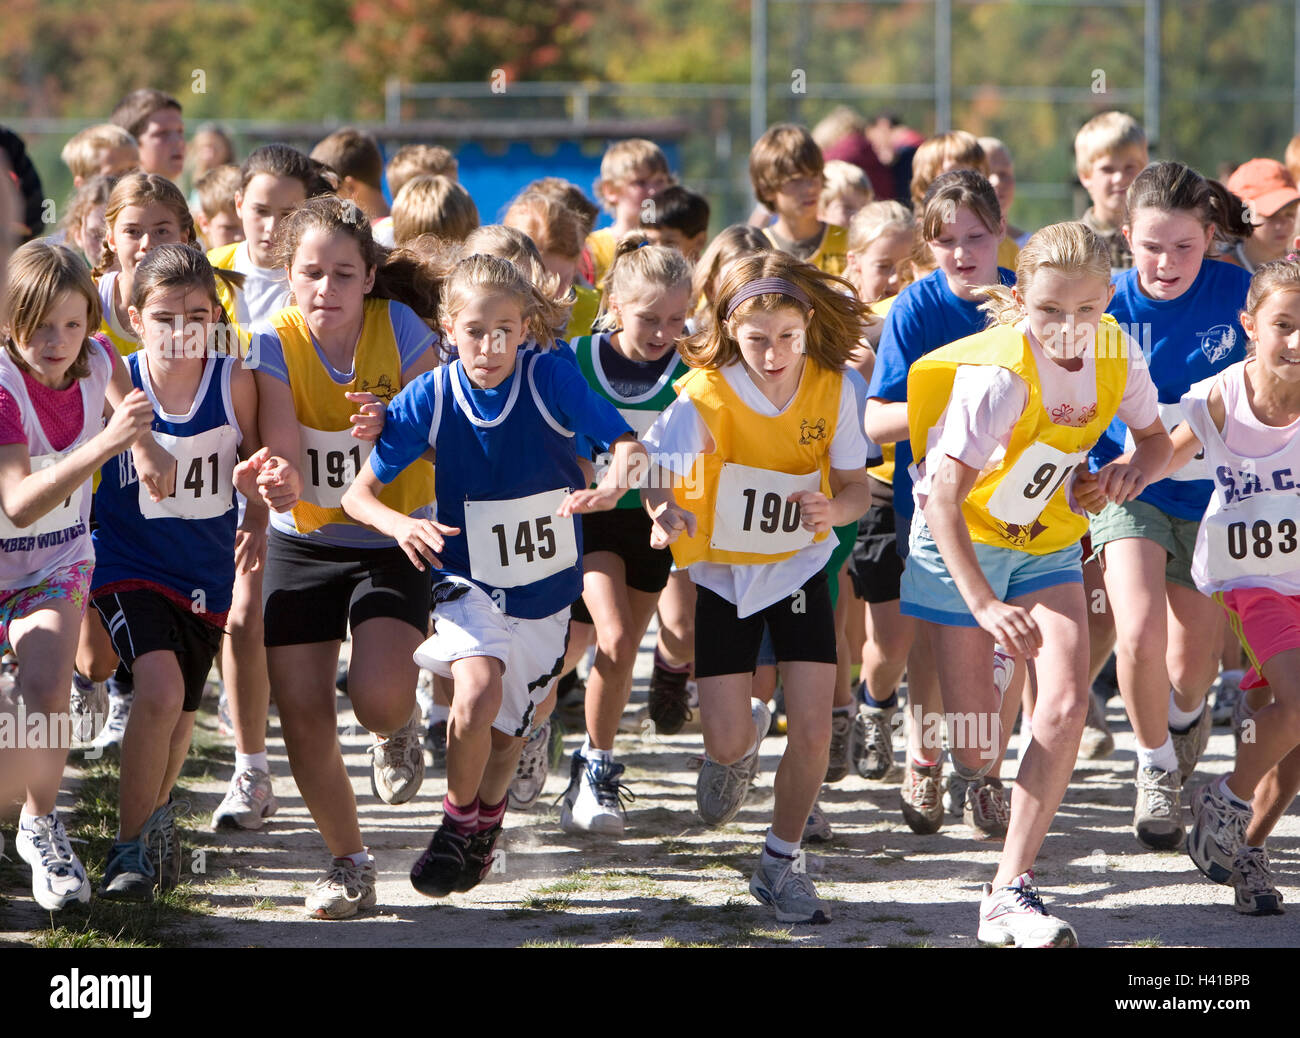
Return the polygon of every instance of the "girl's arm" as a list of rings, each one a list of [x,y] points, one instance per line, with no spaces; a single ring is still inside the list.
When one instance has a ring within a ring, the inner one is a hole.
[[[695,514],[677,504],[673,486],[681,478],[675,473],[661,466],[654,466],[650,485],[641,489],[642,504],[652,519],[651,546],[656,549],[667,547],[684,533],[687,537],[696,535],[697,522]]]
[[[125,450],[149,431],[153,418],[152,404],[142,390],[132,389],[114,410],[105,428],[89,441],[52,465],[32,473],[28,444],[17,443],[0,446],[0,505],[13,524],[20,529],[31,525],[67,498],[109,459]]]
[[[291,459],[299,458],[301,445],[294,401],[289,385],[270,374],[256,369],[254,376],[258,399],[256,429],[267,454],[257,476],[258,492],[272,510],[283,513],[290,510],[297,502],[301,493],[301,477]]]
[[[176,468],[176,459],[150,435],[139,439],[131,448],[134,463],[139,479],[154,502],[158,502],[169,496],[175,488]],[[108,348],[112,366],[110,378],[106,391],[106,403],[114,410],[134,389],[129,374],[116,349]]]
[[[612,462],[597,487],[571,492],[557,510],[557,515],[567,517],[581,513],[611,510],[627,490],[638,488],[645,480],[645,476],[650,466],[650,459],[645,447],[629,432],[618,438],[612,445]]]
[[[231,373],[231,395],[235,413],[242,435],[238,450],[242,462],[236,469],[236,487],[243,483],[247,489],[240,489],[246,499],[244,518],[236,532],[235,553],[237,573],[242,574],[258,570],[264,562],[267,544],[268,508],[257,492],[255,480],[261,466],[251,461],[260,451],[258,428],[258,401],[256,383],[252,372],[236,362]],[[241,478],[241,469],[248,475]]]
[[[1167,466],[1173,451],[1173,444],[1161,420],[1158,418],[1148,426],[1141,429],[1131,429],[1136,448],[1127,455],[1116,459],[1098,470],[1096,474],[1097,490],[1109,501],[1122,504],[1135,498],[1151,483],[1163,477],[1166,472],[1176,471]],[[1186,453],[1186,460],[1190,460],[1198,448],[1194,447]],[[1186,423],[1181,424],[1179,430],[1186,429]]]
[[[443,568],[437,554],[443,550],[445,536],[452,536],[460,532],[459,528],[445,526],[433,520],[413,518],[389,507],[379,500],[379,494],[384,485],[375,474],[368,456],[358,475],[343,495],[341,503],[343,509],[353,520],[395,540],[405,553],[417,570],[424,571],[427,565],[437,569]]]
[[[877,445],[899,442],[908,438],[909,432],[906,401],[892,402],[877,398],[869,398],[866,405],[864,428],[866,435]]]
[[[791,495],[790,500],[799,502],[804,528],[820,533],[859,519],[870,508],[871,496],[865,469],[830,469],[830,480],[832,497],[828,498],[817,491],[801,491]]]
[[[1042,644],[1042,634],[1031,614],[1021,607],[1003,602],[996,597],[981,568],[961,508],[962,504],[974,486],[979,474],[976,469],[945,455],[931,476],[931,489],[922,512],[945,564],[965,602],[979,625],[1000,644],[1025,657],[1033,657]]]

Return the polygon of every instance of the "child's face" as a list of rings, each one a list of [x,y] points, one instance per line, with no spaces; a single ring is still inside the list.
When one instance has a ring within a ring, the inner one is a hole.
[[[1000,149],[987,154],[990,170],[988,179],[995,192],[1004,220],[1008,213],[1014,200],[1015,190],[1015,177],[1014,168],[1008,153]]]
[[[201,218],[201,228],[208,248],[215,248],[244,240],[243,224],[236,212],[232,209],[220,211],[212,219]]]
[[[1139,145],[1131,145],[1109,153],[1104,153],[1095,159],[1089,172],[1079,178],[1089,195],[1096,215],[1107,226],[1118,227],[1123,223],[1126,208],[1125,197],[1128,188],[1136,177],[1148,163],[1147,149]]]
[[[903,227],[882,232],[862,253],[849,253],[849,275],[858,291],[860,298],[867,302],[874,302],[895,294],[899,291],[899,270],[911,253],[914,240],[913,232]]]
[[[139,138],[139,148],[140,166],[145,172],[154,173],[175,181],[180,176],[184,166],[185,146],[183,120],[180,112],[173,108],[163,108],[154,113],[150,118]]]
[[[123,274],[130,277],[135,268],[148,252],[161,245],[184,242],[178,217],[174,210],[163,203],[154,201],[143,205],[129,205],[120,210],[113,224],[106,232],[106,239],[117,256]]]
[[[137,148],[130,145],[125,145],[117,147],[105,149],[100,156],[98,173],[109,176],[124,174],[140,165],[140,156]]]
[[[1267,376],[1293,386],[1300,383],[1300,292],[1293,289],[1274,291],[1262,302],[1254,314],[1245,313],[1241,314],[1241,323],[1248,337],[1255,345],[1256,357]]]
[[[85,214],[75,236],[79,247],[93,266],[98,263],[107,229],[104,205],[94,207]]]
[[[621,327],[618,337],[618,348],[630,359],[643,362],[657,360],[672,348],[684,330],[690,298],[690,284],[684,284],[672,289],[643,290],[641,294],[624,302],[612,302],[612,308],[617,313]]]
[[[576,279],[579,262],[579,256],[567,257],[552,251],[542,251],[541,256],[543,265],[548,272],[558,278],[560,283],[559,288],[562,294],[567,293],[573,285]]]
[[[320,338],[323,334],[354,328],[361,322],[365,295],[373,288],[376,271],[366,267],[360,246],[354,238],[343,232],[332,232],[313,227],[302,236],[289,269],[289,282],[295,298],[313,334]]]
[[[1257,217],[1263,221],[1257,224],[1251,236],[1255,264],[1281,259],[1288,251],[1292,240],[1297,212],[1300,211],[1300,200],[1283,207],[1269,217]]]
[[[250,259],[257,267],[268,268],[273,267],[272,246],[275,230],[284,217],[307,199],[302,182],[293,177],[280,177],[260,172],[252,178],[243,192],[236,194],[235,211],[242,225],[243,237],[248,243]]]
[[[827,200],[818,213],[819,220],[830,225],[847,227],[854,216],[870,199],[863,193],[855,190],[849,190]]]
[[[205,288],[184,285],[153,291],[146,300],[142,312],[133,306],[128,308],[131,326],[152,360],[170,362],[185,358],[201,359],[206,355],[209,335],[218,318],[217,306],[210,291]]]
[[[743,362],[752,380],[770,398],[791,396],[798,383],[804,360],[804,337],[807,321],[802,311],[795,306],[783,307],[773,311],[753,311],[741,318],[734,318],[728,322],[728,329],[739,345]]]
[[[518,349],[528,337],[519,303],[507,295],[484,295],[475,297],[463,306],[446,330],[451,343],[456,348],[462,365],[471,382],[480,389],[495,389],[512,374],[515,368]]]
[[[67,372],[79,355],[86,338],[93,329],[88,328],[89,308],[86,299],[80,293],[68,290],[59,294],[29,341],[15,344],[20,355],[39,382],[52,388],[63,388],[67,380]]]
[[[1033,275],[1023,293],[1017,288],[1012,289],[1013,296],[1025,306],[1030,331],[1048,356],[1060,365],[1083,355],[1090,350],[1095,340],[1097,325],[1115,291],[1108,279],[1068,274],[1055,268],[1041,267]]]
[[[929,243],[937,265],[946,276],[950,289],[960,298],[971,300],[977,297],[974,290],[980,286],[997,283],[997,251],[1005,230],[1005,224],[1000,222],[996,229],[990,230],[968,206],[960,206],[956,209],[954,221],[941,225],[938,236]]]
[[[628,179],[618,183],[607,193],[607,198],[615,208],[615,224],[624,227],[636,227],[641,223],[642,203],[647,199],[652,198],[669,185],[670,179],[666,173],[646,167],[639,167],[630,174]]]
[[[821,174],[796,177],[782,183],[775,191],[773,201],[773,208],[777,215],[787,222],[800,223],[816,219],[824,178]]]
[[[1196,212],[1184,210],[1165,211],[1151,207],[1143,207],[1132,215],[1131,224],[1124,226],[1124,233],[1131,249],[1139,276],[1139,286],[1149,298],[1168,301],[1177,298],[1189,289],[1197,276],[1214,234],[1213,225],[1203,226]]]

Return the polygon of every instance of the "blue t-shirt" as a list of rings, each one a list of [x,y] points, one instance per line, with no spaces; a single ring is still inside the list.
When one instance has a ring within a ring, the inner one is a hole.
[[[1185,392],[1194,384],[1245,358],[1245,336],[1237,317],[1245,302],[1252,275],[1241,268],[1224,262],[1204,260],[1192,286],[1175,300],[1153,300],[1140,290],[1137,269],[1126,270],[1115,278],[1116,292],[1108,310],[1143,351],[1164,412],[1167,405],[1177,405]],[[1199,520],[1203,515],[1213,487],[1212,480],[1185,480],[1165,479],[1150,485],[1138,498],[1177,518]],[[1116,417],[1090,454],[1090,466],[1094,471],[1125,451],[1127,427]]]
[[[943,272],[938,270],[903,289],[887,313],[867,397],[902,403],[907,399],[907,376],[912,364],[935,349],[984,330],[988,324],[988,316],[979,309],[981,302],[961,299],[953,293]],[[910,521],[914,508],[911,477],[907,468],[913,461],[910,439],[905,438],[896,443],[893,505],[899,516]],[[1015,273],[1005,268],[998,268],[999,282],[1007,286],[1015,284]]]

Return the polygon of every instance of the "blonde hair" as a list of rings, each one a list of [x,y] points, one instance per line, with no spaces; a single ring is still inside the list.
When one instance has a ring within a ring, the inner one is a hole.
[[[1269,297],[1281,291],[1300,292],[1300,261],[1293,254],[1286,258],[1268,262],[1257,268],[1252,278],[1241,316],[1254,317],[1258,310]],[[1248,341],[1248,354],[1254,354],[1254,341]]]
[[[1016,265],[1016,287],[1022,299],[1029,289],[1038,270],[1047,267],[1074,278],[1093,278],[1109,286],[1110,268],[1109,248],[1101,236],[1081,222],[1073,221],[1049,225],[1035,232],[1021,249]],[[1025,306],[1013,297],[1009,286],[991,285],[978,289],[987,299],[980,307],[994,324],[1014,324],[1025,316]]]
[[[422,233],[429,232],[450,240],[462,240],[479,225],[479,213],[469,193],[455,181],[447,177],[421,174],[408,181],[394,199],[392,210],[394,242],[400,244]]]
[[[410,144],[397,150],[387,164],[385,173],[390,193],[395,198],[405,184],[415,177],[422,174],[442,176],[454,181],[458,179],[458,162],[446,147],[423,144]]]
[[[695,266],[692,293],[695,298],[703,300],[698,316],[707,320],[717,288],[717,279],[721,269],[742,256],[772,251],[773,247],[769,239],[757,228],[747,224],[737,224],[725,228],[710,243]]]
[[[585,222],[582,217],[553,196],[537,191],[525,191],[512,201],[503,218],[503,224],[518,229],[531,238],[539,251],[552,252],[567,258],[574,259],[580,256],[586,237]]]
[[[599,178],[593,183],[593,192],[605,210],[612,213],[615,207],[606,199],[606,191],[615,191],[640,171],[663,174],[672,180],[667,158],[657,144],[647,139],[628,139],[615,142],[605,152],[602,158]]]
[[[741,358],[740,346],[727,327],[729,320],[742,320],[752,313],[794,308],[804,315],[806,322],[802,351],[821,368],[837,371],[849,360],[872,320],[867,304],[861,301],[848,280],[826,273],[783,252],[773,251],[740,259],[725,276],[716,301],[710,308],[713,319],[708,327],[679,343],[679,353],[691,367],[719,369]],[[728,318],[732,298],[753,280],[770,277],[783,278],[804,292],[811,304],[811,310],[789,295],[769,293],[744,300]]]
[[[619,327],[618,318],[611,306],[612,301],[623,305],[636,298],[643,289],[670,291],[681,286],[690,286],[692,273],[690,264],[677,249],[653,244],[643,232],[635,231],[624,235],[617,244],[605,282],[605,290],[598,315],[593,325],[595,331],[612,331]]]
[[[1300,182],[1300,133],[1291,138],[1285,150],[1284,159],[1284,164],[1293,178]]]
[[[558,177],[546,177],[533,181],[526,186],[523,193],[537,192],[558,202],[576,214],[582,222],[584,240],[593,231],[601,210],[576,184]]]
[[[115,124],[107,123],[93,126],[81,131],[68,140],[61,151],[60,158],[76,178],[86,179],[99,173],[103,153],[118,148],[129,147],[138,151],[137,140],[127,130]]]
[[[855,254],[864,252],[875,241],[888,231],[896,229],[905,230],[914,234],[916,230],[915,216],[900,202],[893,200],[876,200],[868,203],[855,214],[848,229],[848,251]]]
[[[97,277],[112,266],[116,256],[109,244],[115,221],[123,209],[129,206],[143,206],[156,203],[169,207],[175,214],[183,243],[193,241],[195,236],[193,217],[185,197],[171,181],[157,174],[134,172],[125,175],[117,181],[110,194],[105,211],[106,233],[100,256],[93,272]]]
[[[443,283],[438,315],[441,326],[449,333],[457,315],[473,296],[506,295],[519,305],[525,330],[541,347],[548,348],[554,343],[554,305],[511,261],[499,257],[476,253],[460,261],[448,274]]]
[[[241,168],[230,164],[217,166],[205,173],[195,184],[195,190],[198,196],[200,210],[206,219],[210,220],[223,212],[235,213],[235,198],[241,189]]]
[[[98,206],[106,206],[119,176],[113,175],[95,174],[84,181],[81,186],[75,190],[67,205],[61,226],[70,234],[80,235],[80,229],[87,215]]]
[[[37,239],[22,246],[13,253],[8,263],[8,278],[0,303],[0,313],[8,315],[2,329],[4,349],[20,370],[31,371],[18,352],[17,343],[28,343],[64,291],[78,293],[85,299],[87,309],[86,334],[77,357],[67,372],[73,379],[84,379],[90,374],[89,358],[92,345],[90,336],[98,329],[102,320],[102,308],[99,296],[87,265],[71,248]]]
[[[806,128],[796,124],[785,123],[771,126],[752,147],[749,158],[749,172],[755,196],[760,203],[771,208],[776,192],[784,183],[802,176],[819,177],[823,174],[825,164],[821,149]]]
[[[828,160],[824,166],[824,183],[819,203],[823,207],[836,198],[845,196],[852,192],[865,196],[867,203],[875,199],[874,190],[865,172],[857,165],[841,160]]]
[[[546,270],[539,250],[533,240],[521,230],[500,224],[482,226],[471,232],[461,247],[462,255],[484,254],[508,260],[532,283],[549,303],[550,309],[546,317],[554,329],[566,326],[573,303],[572,293],[561,293],[559,277]]]
[[[919,209],[931,183],[948,167],[973,170],[987,178],[990,171],[988,160],[976,137],[965,130],[956,130],[927,139],[917,148],[913,160],[911,195],[914,207]]]
[[[845,105],[837,105],[811,129],[811,136],[823,151],[850,135],[864,133],[868,125],[865,119],[855,110]]]
[[[1149,144],[1144,129],[1136,119],[1126,113],[1118,111],[1107,111],[1094,117],[1084,124],[1077,133],[1074,140],[1076,171],[1080,177],[1087,176],[1098,158],[1117,152],[1125,148],[1139,146],[1145,150]]]

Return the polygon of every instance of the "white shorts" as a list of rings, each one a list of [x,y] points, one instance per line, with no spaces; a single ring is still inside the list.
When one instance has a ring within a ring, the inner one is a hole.
[[[502,705],[492,726],[508,735],[521,737],[529,735],[537,708],[560,673],[568,641],[569,607],[541,619],[523,619],[504,614],[481,588],[469,582],[453,578],[434,589],[434,634],[413,653],[416,664],[444,677],[451,677],[452,662],[474,656],[490,656],[504,664]],[[456,585],[448,598],[448,583]]]

